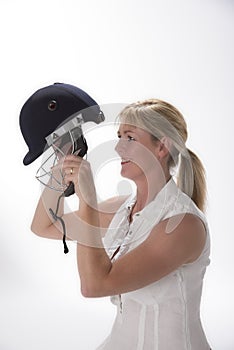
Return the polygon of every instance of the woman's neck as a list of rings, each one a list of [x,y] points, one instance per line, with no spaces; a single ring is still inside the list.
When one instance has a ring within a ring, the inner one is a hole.
[[[159,178],[154,178],[150,181],[149,176],[146,178],[142,179],[138,179],[138,181],[135,181],[137,189],[136,198],[136,202],[133,209],[134,212],[137,212],[141,210],[148,204],[152,201],[165,185],[171,178],[171,174],[167,174],[167,176]]]

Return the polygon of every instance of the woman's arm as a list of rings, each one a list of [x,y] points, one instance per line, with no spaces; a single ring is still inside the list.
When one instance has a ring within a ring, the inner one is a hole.
[[[82,231],[85,238],[85,243],[78,242],[77,247],[77,259],[78,267],[81,283],[81,291],[84,296],[89,297],[93,297],[108,296],[127,292],[141,288],[160,279],[175,270],[182,265],[196,260],[201,253],[205,243],[206,237],[206,232],[203,223],[197,216],[190,214],[174,217],[176,223],[175,227],[170,226],[170,234],[167,233],[169,219],[161,222],[154,228],[147,239],[136,248],[113,262],[109,258],[102,244],[100,224],[101,226],[100,213],[96,209],[96,194],[89,164],[84,160],[77,160],[71,156],[64,161],[64,168],[68,171],[72,166],[75,170],[73,175],[68,175],[67,180],[74,182],[76,192],[80,200],[79,216],[82,221],[83,225]]]
[[[77,244],[77,257],[78,269],[80,277],[82,294],[87,297],[94,297],[107,296],[126,292],[141,288],[160,279],[184,264],[194,261],[200,254],[205,244],[206,234],[203,224],[199,218],[188,213],[178,220],[178,224],[169,235],[167,229],[168,220],[159,223],[152,231],[147,239],[135,249],[113,262],[109,258],[102,244],[102,213],[97,209],[96,194],[91,171],[88,162],[74,156],[68,156],[64,162],[63,167],[67,174],[66,179],[67,183],[73,181],[76,193],[79,198],[79,211],[77,216],[69,216],[69,220],[66,221],[70,232],[78,235]],[[40,226],[41,212],[43,217],[42,223],[43,229],[47,234],[56,235],[55,226],[45,214],[42,200],[36,212],[36,222],[34,219],[34,228]],[[79,226],[74,218],[79,218]],[[75,170],[70,174],[71,167]],[[42,232],[40,227],[39,231]]]
[[[63,233],[61,225],[59,221],[54,221],[52,216],[49,211],[50,207],[54,211],[56,210],[58,198],[62,194],[53,190],[46,186],[40,198],[35,211],[31,226],[31,231],[41,237],[52,239],[62,239]],[[77,210],[73,212],[64,214],[64,198],[61,198],[59,207],[58,216],[62,217],[66,227],[67,235],[67,239],[74,240],[85,243],[86,239],[84,233],[84,221],[80,218],[79,207],[78,209],[79,203],[77,199]],[[114,197],[99,203],[97,209],[100,222],[100,231],[103,237],[114,215],[118,209],[126,199],[126,197],[122,196],[120,197]]]
[[[158,224],[152,231],[147,239],[139,246],[112,263],[106,254],[105,249],[85,246],[77,244],[77,255],[78,267],[81,280],[81,291],[84,296],[89,297],[96,297],[107,296],[124,293],[138,289],[159,280],[163,277],[172,272],[184,264],[190,263],[196,260],[201,253],[205,243],[206,237],[205,227],[199,218],[191,214],[187,214],[182,218],[178,218],[179,225],[169,234],[167,232],[168,219]],[[85,211],[86,220],[94,224],[98,224],[98,218],[95,217],[89,207]],[[89,235],[88,229],[87,234]]]
[[[62,228],[59,222],[55,222],[52,217],[49,211],[50,207],[54,211],[55,211],[59,197],[62,194],[47,187],[46,186],[40,198],[36,208],[32,222],[31,227],[32,232],[33,232],[39,236],[47,238],[56,239],[62,239]],[[64,208],[64,200],[65,199],[61,198],[60,203],[59,210],[57,215],[62,217]]]

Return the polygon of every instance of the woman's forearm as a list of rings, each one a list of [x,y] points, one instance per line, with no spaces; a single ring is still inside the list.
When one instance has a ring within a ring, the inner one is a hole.
[[[49,210],[51,208],[55,212],[57,205],[58,200],[61,193],[50,189],[50,188],[46,187],[43,192],[39,200],[32,222],[31,226],[31,230],[35,233],[41,236],[55,239],[60,239],[62,235],[60,231],[61,229],[59,223],[56,224]],[[64,200],[65,199],[61,198],[59,208],[57,215],[62,217],[64,209]],[[55,224],[58,230],[58,231],[53,233],[48,237],[48,231],[49,227],[54,224]]]
[[[80,277],[81,283],[81,291],[84,296],[88,297],[99,296],[103,296],[103,291],[104,283],[111,269],[112,264],[103,246],[101,237],[100,220],[98,211],[92,207],[86,204],[82,205],[81,206],[79,211],[80,217],[84,223],[84,229],[83,234],[85,235],[86,245],[78,242],[77,247],[77,257],[78,269]]]

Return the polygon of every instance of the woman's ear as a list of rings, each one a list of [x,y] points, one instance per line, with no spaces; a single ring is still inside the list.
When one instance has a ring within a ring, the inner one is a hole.
[[[171,141],[168,137],[164,136],[164,138],[163,136],[159,142],[159,147],[158,151],[159,153],[158,152],[160,159],[161,159],[165,158],[170,152],[172,146],[172,142]]]

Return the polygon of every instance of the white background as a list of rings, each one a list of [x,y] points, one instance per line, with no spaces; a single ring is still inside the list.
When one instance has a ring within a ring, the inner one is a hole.
[[[0,66],[1,126],[1,167],[0,290],[0,350],[92,350],[100,343],[110,330],[115,311],[108,298],[87,300],[80,295],[74,244],[70,246],[70,253],[64,256],[61,243],[38,238],[30,232],[30,224],[40,192],[40,187],[34,177],[38,161],[27,167],[23,166],[22,160],[27,150],[19,129],[19,112],[24,102],[36,89],[59,81],[73,84],[82,88],[101,104],[132,102],[150,97],[162,98],[172,103],[183,112],[188,124],[189,133],[188,146],[198,154],[206,167],[209,193],[207,215],[210,224],[212,240],[211,264],[206,274],[202,304],[202,319],[207,336],[213,349],[234,350],[234,333],[233,230],[231,205],[233,164],[233,146],[230,138],[233,133],[234,29],[234,2],[230,0],[98,0],[46,0],[36,1],[0,0],[0,32],[1,62]]]

